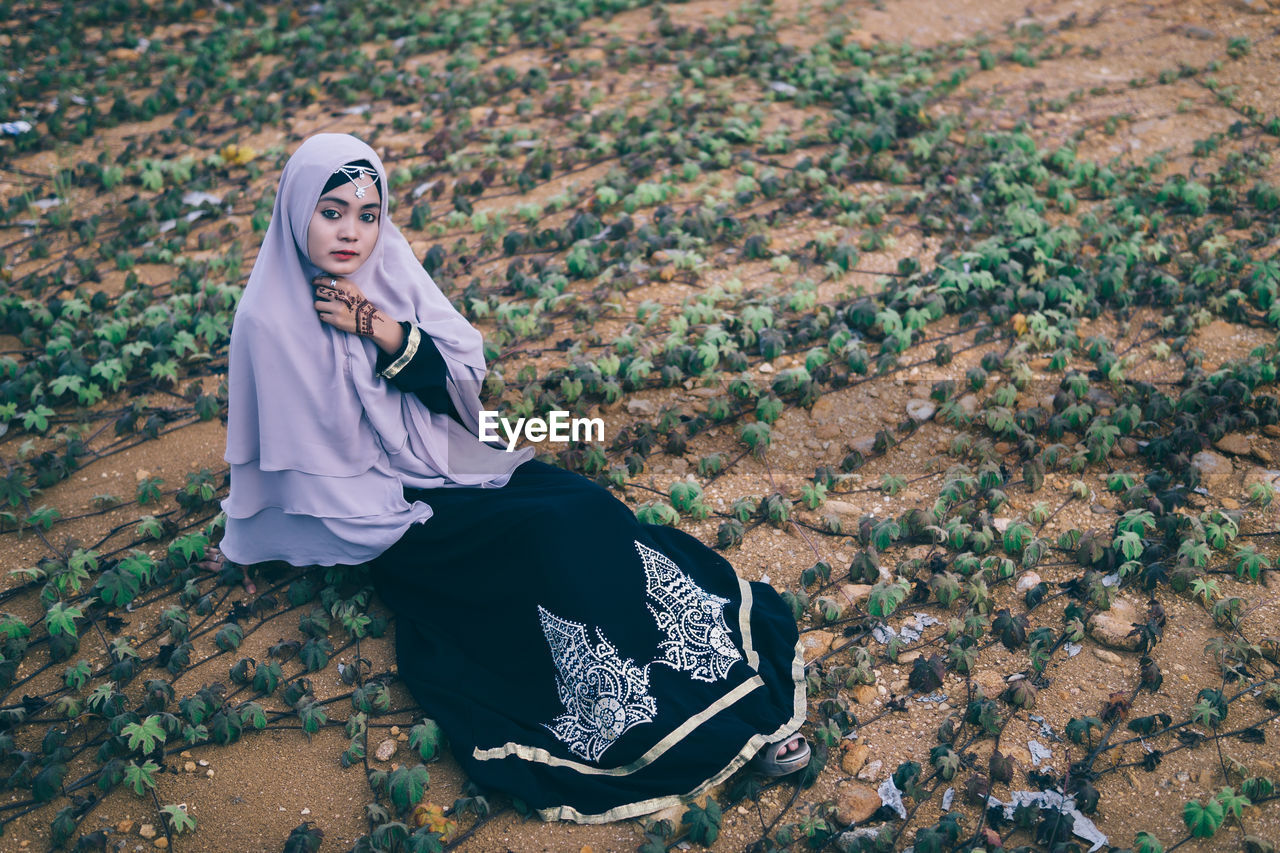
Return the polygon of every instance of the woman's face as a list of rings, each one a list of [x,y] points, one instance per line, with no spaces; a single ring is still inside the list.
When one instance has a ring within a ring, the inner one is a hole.
[[[378,190],[375,186],[367,186],[363,198],[356,198],[356,187],[349,180],[338,187],[323,194],[317,204],[308,228],[307,241],[307,253],[312,263],[333,276],[345,276],[355,272],[369,256],[376,244],[379,233],[379,221],[381,202]],[[366,175],[359,180],[362,185],[367,185],[371,179]]]

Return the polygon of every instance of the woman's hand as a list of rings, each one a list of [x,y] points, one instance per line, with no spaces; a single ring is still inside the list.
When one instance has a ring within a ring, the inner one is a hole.
[[[372,322],[378,310],[367,299],[357,285],[344,278],[321,274],[312,281],[316,296],[315,308],[321,321],[347,333],[362,334],[361,321],[366,322],[364,336],[372,336]]]
[[[389,354],[397,351],[403,343],[404,333],[399,324],[391,321],[370,302],[356,284],[341,276],[321,275],[312,280],[316,298],[314,305],[320,320],[343,332],[371,338],[378,347]]]

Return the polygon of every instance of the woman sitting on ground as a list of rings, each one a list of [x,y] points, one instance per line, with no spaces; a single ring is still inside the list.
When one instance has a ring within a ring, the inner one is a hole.
[[[585,477],[478,440],[479,394],[486,370],[481,337],[438,289],[388,215],[386,171],[371,147],[349,135],[319,134],[304,141],[281,174],[273,216],[234,319],[229,362],[230,399],[226,459],[232,467],[223,554],[240,565],[280,559],[296,566],[371,563],[376,591],[393,612],[399,674],[424,712],[440,724],[465,772],[478,784],[519,797],[544,817],[592,823],[646,814],[700,794],[751,760],[766,774],[788,774],[806,765],[810,750],[797,730],[805,718],[805,683],[794,621],[772,586],[742,581],[724,558],[681,530],[640,523],[626,505]]]

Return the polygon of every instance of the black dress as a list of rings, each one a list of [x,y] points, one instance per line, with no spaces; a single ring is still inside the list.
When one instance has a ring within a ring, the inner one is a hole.
[[[532,459],[518,467],[505,487],[410,490],[407,497],[429,503],[434,515],[411,529],[373,563],[375,588],[396,616],[396,650],[400,675],[421,707],[447,734],[458,762],[474,782],[521,799],[545,818],[592,823],[643,815],[698,794],[727,777],[764,745],[787,738],[806,717],[804,677],[795,622],[772,586],[742,581],[725,559],[680,529],[640,523],[626,505],[586,477]],[[389,380],[441,412],[453,407],[444,392],[444,363],[424,333],[417,356]],[[396,359],[394,355],[379,360],[379,370]]]

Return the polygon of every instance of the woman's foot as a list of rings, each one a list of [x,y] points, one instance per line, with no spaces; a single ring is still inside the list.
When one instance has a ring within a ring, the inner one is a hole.
[[[754,769],[767,776],[784,776],[804,768],[808,764],[810,757],[810,749],[803,735],[797,733],[783,741],[766,745],[753,759]]]
[[[197,564],[201,567],[210,571],[221,572],[225,564],[230,563],[219,549],[210,545],[206,550],[205,559]],[[256,586],[250,578],[247,565],[241,566],[242,574],[242,583],[247,594],[252,595],[256,593]]]

